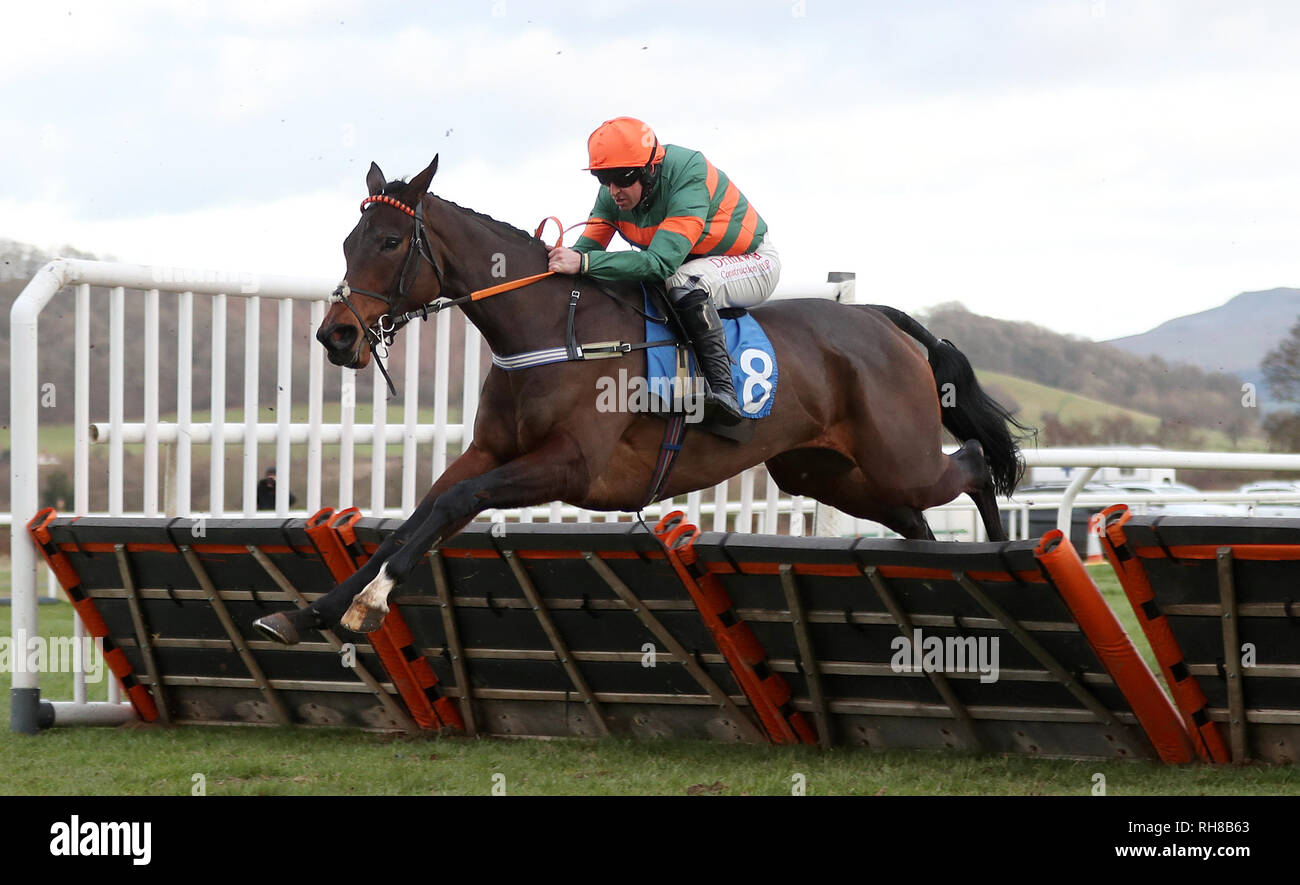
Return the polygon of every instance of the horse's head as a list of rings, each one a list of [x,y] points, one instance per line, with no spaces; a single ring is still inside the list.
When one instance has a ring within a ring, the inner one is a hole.
[[[358,369],[368,365],[383,316],[394,316],[410,311],[437,298],[442,289],[442,272],[435,246],[424,224],[422,200],[438,167],[438,156],[409,183],[387,182],[380,168],[372,162],[366,178],[369,195],[363,202],[361,218],[343,243],[347,273],[316,335],[333,364]]]

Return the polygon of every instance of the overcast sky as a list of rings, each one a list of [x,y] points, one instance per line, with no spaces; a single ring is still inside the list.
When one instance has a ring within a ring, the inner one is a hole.
[[[956,299],[978,312],[1099,339],[1139,332],[1171,317],[1215,306],[1243,290],[1300,285],[1300,3],[1119,0],[834,3],[818,0],[707,3],[489,0],[411,3],[338,0],[230,0],[218,3],[7,3],[0,80],[4,188],[0,188],[0,236],[52,248],[64,243],[126,261],[339,278],[342,240],[353,224],[371,159],[391,177],[411,176],[441,154],[434,192],[524,228],[552,214],[570,224],[584,218],[597,189],[585,166],[585,138],[602,120],[625,113],[648,121],[663,141],[700,150],[733,178],[765,217],[784,260],[783,289],[821,282],[829,270],[857,271],[859,297],[913,310]]]

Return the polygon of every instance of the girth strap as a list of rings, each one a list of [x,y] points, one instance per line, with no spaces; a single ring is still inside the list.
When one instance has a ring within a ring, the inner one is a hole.
[[[685,422],[686,414],[679,411],[668,417],[663,441],[646,499],[641,506],[645,507],[659,499],[679,455],[686,430]]]
[[[616,341],[598,342],[575,346],[577,355],[572,354],[568,346],[547,348],[504,356],[492,354],[492,363],[505,371],[513,371],[561,362],[616,358],[624,356],[634,351],[658,347],[677,346],[677,342],[672,340],[630,343]]]

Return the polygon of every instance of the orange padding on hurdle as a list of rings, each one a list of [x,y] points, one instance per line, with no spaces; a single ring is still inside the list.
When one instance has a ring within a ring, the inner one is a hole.
[[[1230,547],[1234,559],[1260,561],[1300,561],[1300,545],[1238,544],[1225,544],[1223,545],[1185,545],[1163,548],[1156,546],[1134,548],[1134,552],[1137,556],[1148,559],[1167,558],[1171,556],[1177,559],[1216,559],[1220,548]]]
[[[95,606],[92,598],[78,590],[82,582],[75,568],[63,553],[53,542],[47,526],[58,516],[54,508],[47,508],[37,513],[28,524],[28,531],[40,553],[56,576],[90,635],[106,643],[104,658],[110,669],[119,680],[128,698],[141,719],[151,722],[158,720],[158,710],[150,692],[138,679],[124,651],[113,641],[106,624]]]
[[[464,731],[464,723],[459,711],[449,698],[438,696],[431,701],[430,693],[437,695],[438,680],[425,656],[413,652],[408,656],[406,649],[414,645],[414,639],[396,603],[390,603],[390,609],[379,629],[367,635],[372,646],[415,721],[421,728],[435,729],[448,726]],[[369,558],[368,554],[354,559],[349,551],[357,542],[354,525],[362,518],[358,508],[349,508],[310,526],[308,530],[330,567],[335,579],[340,582],[347,579]]]
[[[1100,536],[1103,553],[1115,572],[1155,655],[1199,756],[1206,761],[1224,763],[1231,762],[1231,754],[1216,725],[1206,714],[1208,701],[1195,678],[1187,673],[1183,653],[1164,614],[1149,619],[1144,605],[1155,603],[1155,595],[1140,559],[1132,554],[1121,557],[1119,551],[1129,549],[1123,527],[1133,516],[1126,505],[1121,504],[1106,508],[1102,513],[1104,529]],[[1181,680],[1174,677],[1173,668],[1181,665],[1185,675]]]
[[[700,615],[771,740],[776,744],[817,743],[817,733],[800,711],[783,711],[793,695],[784,677],[774,671],[762,680],[754,669],[767,661],[767,653],[748,625],[739,619],[729,626],[723,624],[719,615],[732,608],[732,602],[716,576],[701,570],[698,580],[688,567],[696,563],[696,554],[692,546],[698,530],[684,522],[684,514],[677,510],[662,519],[655,529],[668,552],[667,557],[685,588],[690,593]],[[661,528],[671,522],[674,515],[682,521],[674,528]],[[678,547],[678,542],[684,535],[687,539]]]
[[[304,530],[312,541],[335,580],[341,582],[351,575],[355,568],[335,533],[331,529],[329,524],[334,512],[332,508],[323,508],[308,519]]]
[[[1081,628],[1090,645],[1126,698],[1162,761],[1169,763],[1187,763],[1196,758],[1196,753],[1183,721],[1092,581],[1071,542],[1059,529],[1045,534],[1033,554],[1047,572]]]
[[[356,539],[350,530],[352,522],[360,517],[360,512],[353,507],[336,515],[332,509],[321,510],[309,519],[305,530],[317,548],[335,580],[341,583],[356,571],[357,565],[344,547],[347,541],[337,524],[342,516],[349,530],[348,537]],[[393,682],[413,718],[420,727],[430,729],[439,727],[440,723],[407,670],[401,656],[385,627],[395,612],[390,608],[389,616],[379,630],[368,637],[389,677]]]

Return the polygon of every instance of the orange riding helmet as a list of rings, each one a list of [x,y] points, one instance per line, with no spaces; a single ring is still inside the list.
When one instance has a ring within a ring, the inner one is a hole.
[[[625,188],[639,181],[643,186],[642,196],[637,205],[647,205],[654,193],[660,167],[666,152],[649,125],[633,117],[619,117],[605,122],[588,137],[588,148],[590,165],[586,167],[604,187],[613,184]]]
[[[665,150],[648,124],[631,117],[619,117],[606,121],[589,136],[588,147],[590,165],[584,168],[589,171],[608,169],[622,169],[641,168],[657,164],[663,160]]]

